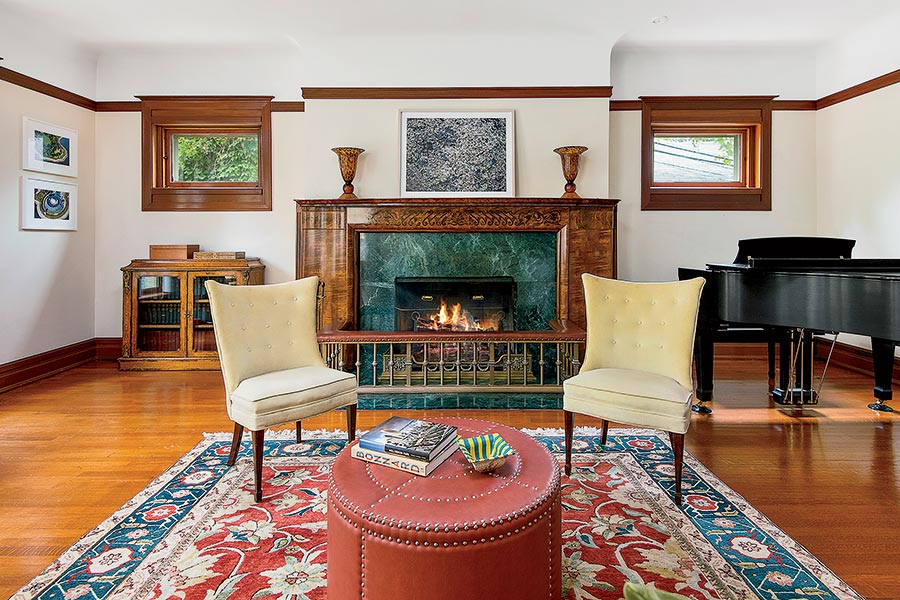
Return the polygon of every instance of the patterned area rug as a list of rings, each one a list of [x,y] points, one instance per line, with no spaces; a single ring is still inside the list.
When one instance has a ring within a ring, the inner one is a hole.
[[[12,599],[268,599],[297,600],[326,598],[326,498],[329,464],[343,446],[339,433],[322,434],[299,445],[287,437],[293,432],[279,432],[266,442],[264,502],[252,503],[252,469],[247,438],[235,468],[225,467],[231,434],[211,434],[105,522],[95,527],[36,578],[14,595]],[[576,438],[573,477],[562,477],[564,599],[619,599],[624,581],[642,582],[696,599],[725,600],[767,600],[859,600],[863,598],[688,454],[685,458],[684,505],[678,508],[670,499],[674,483],[671,451],[664,437],[648,431],[613,429],[606,447],[601,449],[596,431],[581,430]],[[555,452],[563,451],[559,429],[529,432]]]

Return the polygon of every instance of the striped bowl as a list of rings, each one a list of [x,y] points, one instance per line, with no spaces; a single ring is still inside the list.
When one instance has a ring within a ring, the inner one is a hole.
[[[485,435],[468,438],[457,437],[457,443],[467,459],[478,472],[489,472],[503,465],[506,461],[507,457],[516,453],[497,432]]]

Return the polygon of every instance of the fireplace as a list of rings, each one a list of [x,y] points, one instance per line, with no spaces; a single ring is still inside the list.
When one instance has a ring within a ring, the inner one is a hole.
[[[298,232],[297,277],[317,275],[325,285],[320,304],[320,348],[328,366],[355,372],[361,392],[474,390],[509,391],[535,390],[561,392],[563,381],[577,373],[585,332],[577,326],[584,322],[584,301],[580,278],[583,271],[615,278],[615,245],[616,200],[576,198],[403,198],[399,199],[297,200]],[[417,291],[412,301],[431,295],[436,307],[396,303],[397,282],[413,274],[429,278],[464,276],[494,280],[496,272],[512,278],[507,300],[495,300],[479,290]],[[422,329],[423,307],[427,327],[435,326],[430,314],[440,314],[440,300],[443,295],[447,313],[461,294],[486,297],[468,311],[480,322],[487,312],[502,312],[498,331]],[[398,320],[398,309],[420,310],[415,322],[410,312]]]
[[[515,317],[516,305],[516,283],[513,277],[507,276],[492,277],[397,277],[394,282],[395,292],[395,331],[510,331],[516,329]]]

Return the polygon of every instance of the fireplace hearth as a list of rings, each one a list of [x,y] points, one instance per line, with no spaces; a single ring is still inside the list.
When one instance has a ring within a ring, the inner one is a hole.
[[[514,278],[507,276],[492,277],[399,277],[395,279],[395,331],[509,331],[515,329],[516,285]]]

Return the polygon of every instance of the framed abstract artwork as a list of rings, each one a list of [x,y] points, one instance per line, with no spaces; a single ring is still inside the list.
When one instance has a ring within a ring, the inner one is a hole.
[[[77,145],[77,132],[63,127],[23,117],[23,169],[71,177],[77,177],[78,150]]]
[[[423,112],[401,111],[401,197],[511,197],[515,195],[515,170],[514,111],[476,112]]]
[[[22,229],[47,230],[77,230],[77,186],[73,184],[27,176],[22,177]]]

